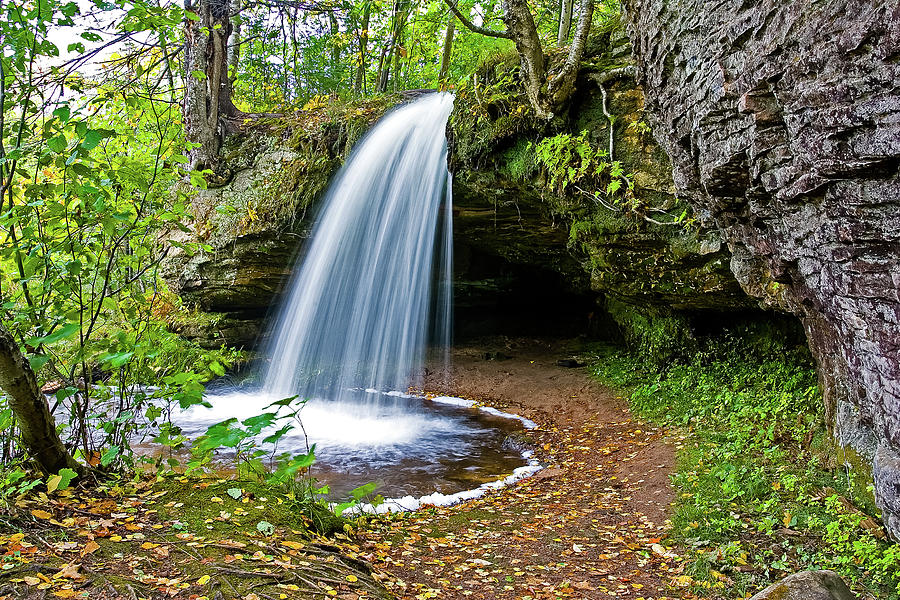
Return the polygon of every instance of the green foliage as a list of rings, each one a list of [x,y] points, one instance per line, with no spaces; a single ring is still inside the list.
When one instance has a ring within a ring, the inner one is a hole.
[[[294,455],[288,453],[276,454],[277,445],[284,436],[300,425],[300,413],[305,403],[295,396],[272,403],[268,408],[273,410],[242,420],[231,418],[209,427],[206,433],[195,440],[191,448],[193,457],[187,466],[187,473],[209,468],[217,451],[227,449],[232,456],[238,475],[245,479],[257,480],[292,488],[315,461],[315,444],[306,453]]]
[[[4,476],[2,481],[0,481],[0,500],[6,502],[10,499],[28,493],[42,483],[42,479],[35,477],[29,477],[29,473],[18,467],[11,467],[4,470]]]
[[[597,195],[602,194],[615,202],[622,202],[617,199],[633,190],[633,184],[629,176],[624,173],[621,165],[618,161],[606,162],[608,155],[606,151],[594,148],[587,138],[588,132],[584,131],[577,135],[563,133],[542,139],[534,148],[537,162],[544,170],[548,187],[559,194],[566,194],[570,187],[585,186],[591,189],[601,188],[593,193]],[[619,191],[626,192],[620,195]]]
[[[504,173],[512,179],[518,181],[528,181],[535,175],[538,169],[538,162],[536,158],[532,142],[524,140],[518,140],[517,143],[510,148],[504,153],[502,161],[502,169]]]
[[[369,482],[351,490],[350,499],[346,501],[334,504],[332,509],[335,516],[340,516],[349,509],[354,509],[369,498],[373,506],[379,506],[385,501],[382,495],[372,496],[378,485],[374,482]]]
[[[661,367],[674,360],[683,359],[696,351],[697,347],[696,341],[691,334],[689,324],[686,319],[659,308],[649,307],[637,307],[608,298],[606,307],[610,315],[619,327],[629,349],[653,365]]]
[[[72,27],[79,12],[93,7],[52,0],[31,5],[5,4],[0,30],[5,49],[0,76],[0,180],[2,187],[0,226],[6,243],[0,245],[0,319],[19,341],[41,383],[49,382],[58,390],[51,405],[61,426],[63,439],[85,461],[106,469],[131,464],[129,441],[139,430],[135,418],[157,401],[159,405],[173,401],[186,406],[200,401],[201,383],[232,361],[226,352],[210,357],[168,331],[164,318],[169,303],[167,290],[158,277],[159,262],[171,251],[196,252],[198,245],[164,241],[188,221],[192,191],[183,181],[203,178],[187,169],[179,106],[155,85],[165,74],[159,56],[131,56],[131,72],[112,67],[103,79],[62,72],[54,66],[45,77],[43,64],[59,56],[57,27]],[[163,45],[172,26],[180,24],[184,12],[179,7],[136,4],[120,14],[116,26],[132,34],[151,29]],[[4,460],[19,456],[13,424],[0,428]],[[102,36],[87,31],[84,40],[98,42]],[[0,398],[0,416],[12,417]]]
[[[534,112],[524,95],[517,79],[517,67],[510,67],[501,62],[474,74],[456,87],[456,108],[450,118],[450,127],[453,133],[454,156],[465,165],[476,165],[497,148],[522,134],[530,133],[536,126]]]
[[[702,342],[699,350],[688,362],[672,364],[663,372],[633,354],[606,349],[598,352],[594,373],[604,382],[628,389],[631,406],[642,417],[671,427],[680,440],[677,473],[672,477],[678,494],[671,534],[688,550],[685,578],[699,592],[742,597],[793,571],[831,568],[880,597],[897,598],[900,591],[900,550],[878,537],[874,519],[852,507],[850,500],[871,511],[867,498],[854,496],[845,476],[829,467],[829,457],[822,402],[808,350],[789,346],[770,332],[745,330]]]

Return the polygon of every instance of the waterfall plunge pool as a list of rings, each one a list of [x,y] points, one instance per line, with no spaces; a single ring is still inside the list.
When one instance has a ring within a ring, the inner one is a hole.
[[[311,400],[302,405],[297,419],[286,419],[258,436],[259,447],[270,452],[269,457],[283,453],[304,454],[314,443],[316,459],[309,471],[319,486],[328,485],[330,499],[345,499],[353,489],[370,482],[377,484],[376,492],[388,499],[379,507],[364,506],[368,510],[413,510],[424,504],[447,505],[479,496],[489,489],[501,487],[531,474],[540,468],[522,442],[522,432],[536,426],[530,420],[467,400],[445,396],[425,397],[397,392],[383,393],[370,389],[341,394],[341,401]],[[209,427],[232,417],[242,421],[270,409],[262,408],[281,398],[268,397],[259,389],[221,388],[205,396],[212,408],[197,406],[173,416],[173,422],[192,440],[204,434]],[[227,447],[216,451],[211,467],[223,473],[235,471],[235,452]],[[169,456],[168,449],[152,443],[135,445],[137,453],[152,456]],[[264,438],[288,422],[295,426],[274,445],[261,443]],[[189,457],[183,452],[172,456],[183,461]]]
[[[525,476],[540,467],[512,440],[530,422],[457,399],[417,397],[395,392],[375,392],[417,386],[429,345],[439,350],[447,361],[452,329],[452,177],[447,168],[448,150],[445,131],[453,105],[453,95],[433,92],[389,111],[357,144],[323,199],[310,237],[286,287],[287,294],[272,324],[264,353],[268,359],[259,390],[232,388],[205,397],[213,408],[194,407],[175,421],[192,440],[214,425],[232,417],[241,421],[261,415],[272,402],[293,396],[312,399],[300,410],[298,425],[278,441],[273,453],[305,454],[308,446],[316,445],[312,475],[338,499],[362,484],[376,482],[378,493],[391,500],[378,510],[417,508],[420,503],[445,504],[475,496]],[[234,465],[236,456],[223,453],[218,457],[220,467]]]

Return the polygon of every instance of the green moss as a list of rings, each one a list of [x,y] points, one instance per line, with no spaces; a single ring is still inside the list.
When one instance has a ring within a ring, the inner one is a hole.
[[[850,447],[843,447],[834,442],[830,437],[824,436],[822,442],[824,449],[830,454],[834,455],[836,464],[840,465],[845,469],[850,496],[854,502],[865,512],[872,515],[880,515],[880,511],[876,505],[874,493],[872,467],[871,462]]]
[[[607,302],[607,311],[618,326],[627,345],[630,349],[654,365],[663,366],[674,360],[682,359],[697,351],[697,341],[691,333],[690,325],[685,317],[656,308],[648,307],[636,307],[610,298]]]
[[[335,516],[323,505],[304,497],[298,497],[284,489],[258,482],[246,480],[185,478],[181,480],[171,479],[159,484],[157,488],[166,492],[165,502],[158,502],[159,519],[177,521],[182,524],[175,530],[204,536],[211,539],[233,535],[236,530],[255,535],[259,523],[263,521],[280,530],[308,531],[310,535],[315,533],[328,535],[341,530],[345,521]],[[228,490],[239,490],[241,494],[238,500],[229,495]]]
[[[514,181],[523,182],[530,180],[536,173],[538,167],[533,144],[529,141],[520,139],[511,147],[502,154],[501,161],[501,171]]]

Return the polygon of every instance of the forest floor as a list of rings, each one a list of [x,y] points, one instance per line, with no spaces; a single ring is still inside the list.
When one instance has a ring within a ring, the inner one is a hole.
[[[567,342],[494,339],[455,350],[450,373],[434,370],[426,383],[427,391],[469,398],[534,420],[539,427],[528,433],[544,470],[518,484],[453,507],[427,509],[375,522],[363,534],[363,556],[389,575],[384,584],[399,598],[629,598],[658,599],[668,597],[679,583],[680,557],[666,545],[666,521],[674,494],[669,479],[675,464],[675,449],[663,430],[633,420],[625,400],[592,380],[585,368],[565,368],[556,363],[577,349]]]
[[[399,598],[624,598],[654,600],[680,594],[681,559],[664,539],[673,492],[668,479],[674,468],[675,450],[664,432],[631,419],[625,400],[593,381],[586,369],[557,366],[575,348],[563,343],[496,339],[456,349],[451,372],[432,371],[427,382],[427,391],[458,395],[528,417],[539,425],[526,435],[544,469],[531,478],[458,506],[363,518],[326,536],[313,533],[325,524],[287,492],[226,478],[169,476],[165,478],[110,482],[99,487],[41,491],[12,503],[0,515],[0,600],[57,598],[126,599],[153,598],[270,600],[292,598],[338,598],[349,600],[395,596]]]

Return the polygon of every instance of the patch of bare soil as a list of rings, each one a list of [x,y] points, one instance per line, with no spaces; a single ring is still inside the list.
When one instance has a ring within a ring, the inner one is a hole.
[[[426,391],[473,399],[534,420],[539,426],[527,435],[545,469],[529,479],[476,500],[448,508],[426,508],[408,515],[381,518],[363,535],[362,555],[391,576],[386,584],[399,598],[663,598],[672,593],[668,585],[678,569],[677,557],[665,547],[666,518],[674,495],[668,479],[676,462],[674,450],[665,440],[663,431],[633,420],[624,400],[591,379],[586,367],[561,367],[557,361],[573,358],[573,343],[496,339],[455,349],[450,370],[433,368],[426,382]]]

